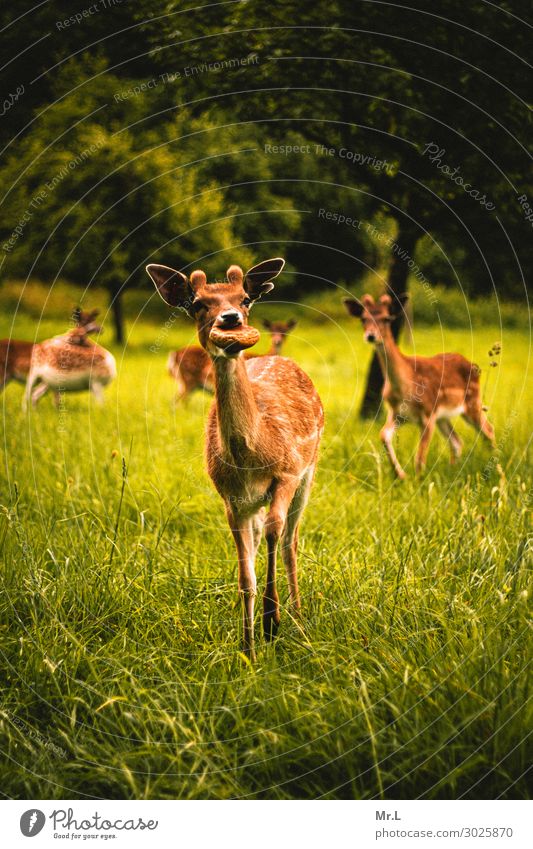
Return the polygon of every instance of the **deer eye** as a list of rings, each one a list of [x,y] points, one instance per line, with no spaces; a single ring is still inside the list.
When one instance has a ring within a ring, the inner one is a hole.
[[[242,302],[241,306],[248,307],[252,302],[250,298],[246,296]]]
[[[201,300],[197,300],[193,302],[192,307],[193,311],[196,313],[200,311],[201,310],[206,308],[206,306]]]

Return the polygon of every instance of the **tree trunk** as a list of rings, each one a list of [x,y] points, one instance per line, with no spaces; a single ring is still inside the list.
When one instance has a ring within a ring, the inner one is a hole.
[[[110,291],[111,293],[111,301],[110,303],[113,319],[115,335],[115,342],[120,345],[123,345],[125,337],[124,326],[124,321],[121,286],[113,286]]]
[[[399,223],[399,230],[396,242],[396,250],[393,250],[393,257],[388,276],[387,291],[391,296],[404,294],[407,290],[407,284],[409,273],[409,260],[413,258],[417,242],[421,234],[419,228],[409,219],[402,219]],[[374,352],[367,378],[367,383],[360,410],[360,418],[374,418],[378,412],[381,404],[381,395],[383,384],[383,376],[377,356]],[[391,327],[394,338],[398,339],[403,320],[403,315],[401,311],[398,317],[393,323]]]

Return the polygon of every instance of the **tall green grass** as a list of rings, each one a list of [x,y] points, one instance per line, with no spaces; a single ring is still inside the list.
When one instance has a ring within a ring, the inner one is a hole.
[[[493,326],[474,331],[421,326],[414,335],[419,354],[458,349],[482,365],[485,398],[500,441],[495,453],[460,422],[466,452],[457,466],[449,466],[446,444],[436,435],[424,479],[415,481],[412,462],[418,435],[410,426],[400,431],[398,452],[411,477],[402,485],[393,480],[379,444],[379,422],[361,422],[355,416],[370,352],[355,321],[312,323],[313,310],[301,308],[301,320],[286,349],[311,375],[323,397],[328,419],[317,478],[304,521],[299,559],[304,618],[293,622],[286,607],[286,582],[281,574],[282,622],[277,642],[269,647],[258,638],[258,662],[252,669],[239,654],[240,624],[235,554],[220,500],[204,473],[204,423],[210,397],[198,394],[185,406],[172,409],[173,386],[164,369],[167,350],[192,340],[192,329],[181,319],[165,331],[163,310],[158,323],[129,321],[130,337],[125,353],[118,351],[119,376],[99,409],[87,395],[69,396],[61,418],[47,397],[27,418],[20,411],[21,387],[10,385],[3,394],[0,607],[2,666],[0,779],[3,793],[13,797],[206,798],[527,798],[528,734],[531,724],[528,664],[531,489],[530,415],[533,400],[527,335]],[[39,327],[26,311],[17,318],[17,335],[40,337],[62,329],[56,318]],[[488,351],[496,339],[504,344],[498,368],[489,368]],[[264,584],[265,552],[258,560],[259,586]]]

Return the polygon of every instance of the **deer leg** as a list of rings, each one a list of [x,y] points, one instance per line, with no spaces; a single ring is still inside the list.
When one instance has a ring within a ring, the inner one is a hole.
[[[470,407],[463,415],[464,420],[478,431],[482,433],[489,443],[494,446],[495,442],[495,434],[494,429],[481,407],[475,406],[477,407]]]
[[[261,508],[261,509],[252,519],[252,528],[254,549],[254,553],[256,556],[261,540],[265,518],[265,508]]]
[[[380,437],[386,449],[393,468],[398,478],[405,479],[406,475],[397,458],[394,449],[392,441],[395,433],[399,426],[399,421],[392,409],[388,409],[387,419],[385,424],[380,433]]]
[[[97,404],[101,406],[104,402],[104,398],[103,385],[96,381],[91,384],[91,391],[94,397]]]
[[[450,463],[453,465],[457,459],[461,456],[462,450],[462,442],[451,423],[448,419],[443,418],[437,421],[437,426],[446,440],[449,441],[451,454],[450,455]]]
[[[180,377],[176,377],[176,382],[177,386],[176,393],[174,397],[174,404],[177,405],[180,401],[184,400],[187,396],[189,394],[184,382]]]
[[[26,412],[31,398],[34,387],[39,381],[40,379],[34,372],[30,371],[27,380],[22,402],[22,408],[24,412]]]
[[[422,425],[422,433],[417,453],[415,466],[417,474],[421,474],[425,467],[428,450],[433,435],[436,422],[435,416],[429,416]]]
[[[278,543],[284,531],[289,508],[298,485],[298,481],[290,480],[276,483],[273,493],[271,507],[265,522],[265,535],[267,543],[267,577],[263,601],[263,626],[265,637],[270,642],[276,635],[280,620],[279,601],[276,584],[277,551]]]
[[[255,661],[254,636],[254,607],[257,588],[255,570],[255,552],[253,535],[252,522],[249,518],[243,519],[232,514],[228,508],[228,519],[235,542],[238,556],[238,579],[239,591],[242,601],[243,623],[243,652],[251,661]]]
[[[298,612],[301,608],[297,572],[297,557],[299,524],[308,499],[312,483],[314,472],[314,465],[306,472],[299,485],[290,504],[285,526],[281,542],[281,551],[286,570],[289,589],[289,598],[294,611]]]
[[[33,407],[36,407],[38,401],[45,395],[49,388],[47,384],[43,382],[38,385],[32,392],[31,397],[31,402]]]

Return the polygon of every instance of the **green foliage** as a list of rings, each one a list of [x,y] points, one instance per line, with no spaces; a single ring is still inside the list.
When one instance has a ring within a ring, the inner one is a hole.
[[[26,88],[4,117],[0,133],[5,149],[0,168],[4,190],[1,238],[4,245],[22,221],[22,229],[1,270],[11,276],[68,277],[85,285],[93,280],[107,284],[115,294],[122,285],[141,281],[144,261],[164,251],[180,267],[237,246],[245,260],[254,261],[263,246],[284,254],[303,280],[283,283],[293,294],[363,277],[367,267],[377,267],[383,258],[364,233],[319,219],[320,208],[365,221],[393,220],[399,242],[412,253],[423,238],[423,269],[431,284],[461,285],[472,295],[496,291],[514,299],[523,296],[531,260],[529,225],[517,197],[527,194],[527,79],[522,58],[527,49],[526,30],[507,9],[476,2],[468,8],[457,0],[441,0],[431,13],[425,8],[320,0],[302,14],[295,4],[230,3],[184,9],[168,4],[158,16],[144,0],[112,7],[66,27],[60,22],[73,12],[68,3],[57,0],[12,23],[4,55],[9,89]],[[449,176],[455,170],[495,206],[490,212]],[[309,145],[309,153],[266,155],[265,143]],[[46,49],[36,48],[29,62],[24,48],[46,34]],[[429,160],[428,143],[443,149],[442,162]],[[412,40],[421,23],[426,23],[424,44]],[[80,164],[70,167],[92,144],[96,149]],[[7,8],[0,15],[4,27],[12,22]]]
[[[456,468],[449,467],[446,444],[435,436],[426,477],[417,483],[412,474],[417,431],[407,426],[400,432],[399,453],[411,475],[404,485],[393,482],[379,443],[379,423],[362,423],[354,416],[370,351],[355,321],[331,322],[326,330],[306,320],[304,311],[286,349],[311,374],[325,402],[327,425],[316,482],[301,533],[300,569],[304,611],[301,626],[289,618],[284,577],[280,575],[282,622],[278,641],[270,648],[260,639],[256,669],[246,667],[239,652],[239,611],[234,548],[219,499],[204,472],[203,435],[208,396],[197,394],[187,406],[171,410],[172,385],[164,370],[167,350],[193,341],[193,327],[179,321],[168,334],[162,309],[157,323],[135,323],[116,383],[108,388],[105,408],[96,408],[87,395],[67,397],[65,411],[56,411],[47,397],[27,419],[20,412],[21,388],[9,385],[3,397],[5,462],[0,532],[4,564],[0,576],[3,661],[0,733],[5,757],[0,768],[3,792],[17,798],[238,798],[458,798],[529,798],[525,730],[530,724],[527,669],[531,552],[529,547],[531,466],[527,411],[533,400],[522,370],[528,347],[527,335],[490,326],[470,335],[443,327],[437,347],[434,329],[418,329],[416,351],[463,350],[485,367],[492,342],[502,337],[501,365],[484,376],[484,394],[499,437],[495,454],[460,422],[466,452]],[[16,330],[22,337],[35,332],[35,320],[21,312]],[[261,551],[258,568],[260,586],[264,583],[265,553]],[[119,514],[125,457],[126,493]]]
[[[67,67],[56,82],[61,101],[40,119],[39,133],[26,136],[13,154],[5,159],[0,169],[3,184],[10,189],[4,208],[6,224],[14,228],[28,210],[31,217],[5,263],[6,271],[20,274],[23,269],[52,280],[61,275],[89,286],[94,282],[118,288],[131,278],[144,280],[143,266],[162,245],[180,266],[194,261],[208,244],[214,253],[228,248],[232,239],[221,190],[207,178],[198,159],[196,136],[202,136],[204,157],[209,155],[209,127],[191,123],[182,112],[156,130],[145,127],[140,133],[135,125],[144,115],[141,102],[128,108],[127,120],[123,103],[114,104],[114,94],[123,89],[119,79],[104,73],[100,62],[93,62],[92,71],[98,79],[88,86],[77,82],[77,65]],[[114,113],[104,124],[101,109]]]

